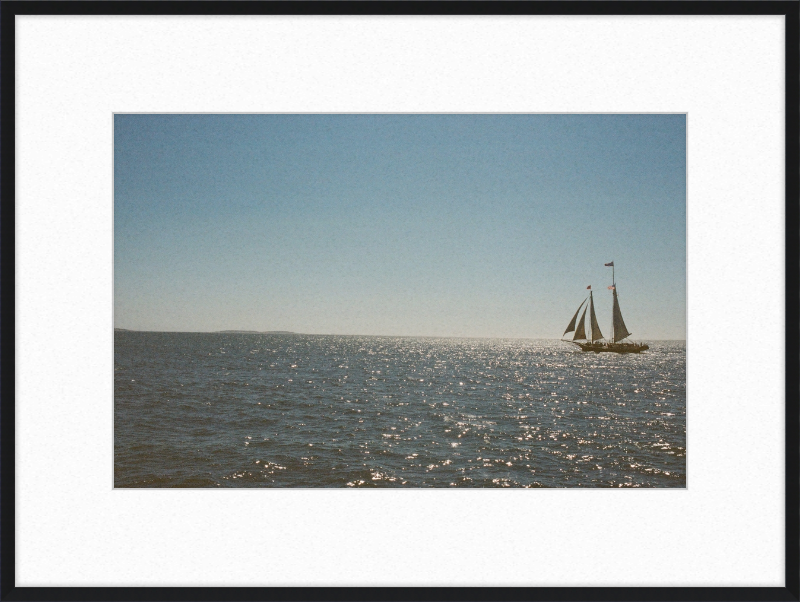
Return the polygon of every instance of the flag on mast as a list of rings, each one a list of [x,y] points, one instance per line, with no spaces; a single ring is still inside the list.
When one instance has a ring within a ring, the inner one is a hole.
[[[614,263],[613,261],[609,263],[608,263],[603,264],[607,267],[614,267]]]
[[[591,285],[589,285],[588,287],[587,285],[587,290],[590,290],[591,289]]]

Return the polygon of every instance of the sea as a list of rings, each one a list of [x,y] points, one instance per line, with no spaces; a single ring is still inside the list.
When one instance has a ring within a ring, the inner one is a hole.
[[[650,349],[642,354],[587,353],[559,340],[438,338],[236,333],[173,333],[114,331],[114,485],[123,488],[180,487],[203,488],[276,487],[314,488],[383,487],[410,488],[451,487],[623,487],[686,488],[686,342],[649,340]]]

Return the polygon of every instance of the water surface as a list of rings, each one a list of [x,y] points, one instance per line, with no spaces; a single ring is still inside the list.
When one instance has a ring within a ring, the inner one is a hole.
[[[685,342],[649,342],[651,349],[640,355],[582,353],[560,341],[202,333],[157,333],[115,331],[114,440],[114,481],[119,487],[686,487]]]

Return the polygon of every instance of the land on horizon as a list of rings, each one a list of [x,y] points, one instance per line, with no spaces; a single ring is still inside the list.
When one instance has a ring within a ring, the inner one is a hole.
[[[114,327],[114,332],[144,332],[170,334],[272,334],[306,336],[334,336],[357,337],[415,338],[426,339],[432,338],[451,339],[476,339],[499,340],[537,340],[570,342],[566,339],[549,337],[520,337],[486,336],[408,335],[382,334],[348,334],[326,333],[303,333],[291,331],[271,331],[237,330],[199,331],[155,330],[142,330]],[[646,339],[650,341],[671,341],[676,342],[685,341],[685,338],[679,339],[663,338],[659,339]]]
[[[226,330],[204,331],[193,331],[171,330],[149,330],[131,329],[115,327],[114,331],[137,332],[161,332],[166,333],[170,332],[181,333],[226,333],[249,334],[304,334],[291,331],[280,330],[272,331],[240,330]]]

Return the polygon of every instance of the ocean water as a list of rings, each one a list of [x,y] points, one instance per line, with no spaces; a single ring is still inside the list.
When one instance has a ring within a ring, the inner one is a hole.
[[[584,353],[564,342],[516,339],[467,339],[207,333],[157,333],[116,331],[115,336],[114,431],[114,479],[116,487],[686,487],[686,427],[685,342],[650,342],[651,349],[640,355]]]

